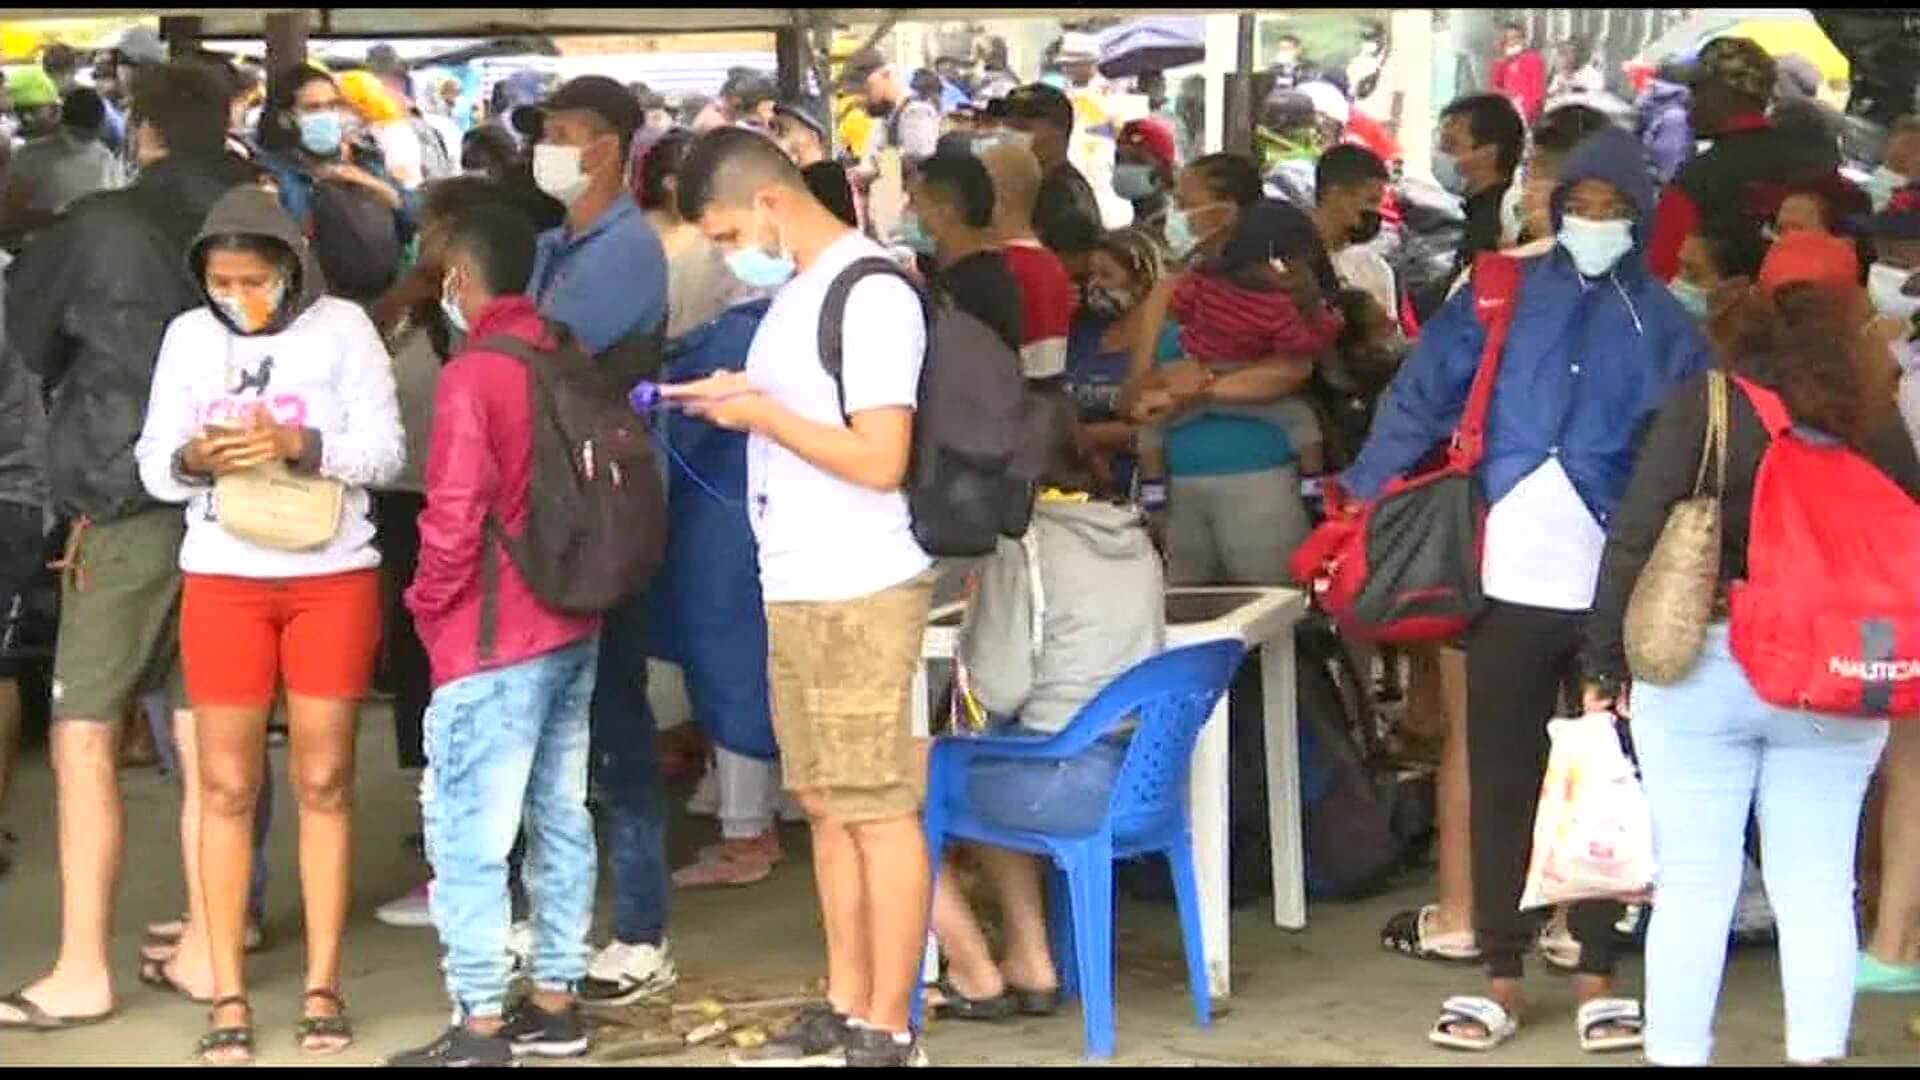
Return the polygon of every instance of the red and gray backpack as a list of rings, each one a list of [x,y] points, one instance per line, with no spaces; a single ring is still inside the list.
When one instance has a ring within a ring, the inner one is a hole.
[[[1758,697],[1777,707],[1844,716],[1903,719],[1920,718],[1920,505],[1864,457],[1842,444],[1796,427],[1783,402],[1775,393],[1744,379],[1735,378],[1771,437],[1757,474],[1751,513],[1747,578],[1731,585],[1731,648]]]
[[[506,335],[479,342],[475,348],[514,357],[527,371],[533,421],[528,520],[520,537],[509,537],[497,519],[489,515],[486,532],[500,541],[538,600],[556,611],[576,615],[603,614],[640,590],[659,568],[664,558],[667,521],[662,479],[650,435],[615,381],[607,378],[565,328],[549,322],[545,348]],[[483,643],[491,640],[489,608],[482,608]]]

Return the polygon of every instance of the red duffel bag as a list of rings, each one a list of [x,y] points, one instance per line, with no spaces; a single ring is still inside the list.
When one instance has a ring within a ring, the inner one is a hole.
[[[1327,519],[1296,552],[1291,568],[1296,581],[1310,589],[1316,603],[1350,636],[1369,642],[1399,644],[1449,639],[1459,636],[1484,607],[1480,566],[1486,502],[1476,471],[1485,451],[1485,424],[1511,320],[1520,276],[1520,262],[1508,256],[1488,252],[1477,257],[1472,275],[1477,315],[1487,330],[1486,343],[1461,419],[1438,464],[1391,480],[1375,500],[1353,502],[1332,482],[1326,488]]]

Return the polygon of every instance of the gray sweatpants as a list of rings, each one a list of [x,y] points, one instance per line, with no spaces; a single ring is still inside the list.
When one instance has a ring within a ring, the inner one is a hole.
[[[1169,486],[1168,529],[1169,585],[1182,586],[1253,585],[1281,587],[1292,582],[1288,562],[1311,528],[1301,493],[1298,471],[1293,465],[1264,471],[1220,476],[1172,477]]]

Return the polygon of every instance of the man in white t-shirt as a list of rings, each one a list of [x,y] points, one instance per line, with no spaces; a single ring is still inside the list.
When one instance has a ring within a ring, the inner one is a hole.
[[[679,175],[679,208],[725,255],[733,274],[752,287],[778,290],[749,351],[744,373],[724,373],[666,390],[695,414],[723,427],[749,432],[747,492],[767,610],[773,707],[784,779],[808,814],[828,950],[828,1008],[809,1011],[784,1035],[748,1055],[755,1063],[902,1066],[924,1062],[909,1022],[910,1003],[926,937],[931,874],[919,817],[925,775],[911,731],[910,700],[933,588],[931,561],[915,541],[903,485],[908,464],[917,387],[928,339],[922,305],[910,287],[892,275],[867,276],[850,289],[844,316],[841,384],[823,368],[817,345],[824,301],[833,281],[856,260],[888,254],[815,200],[798,169],[772,141],[747,130],[721,129],[704,135],[690,148]]]

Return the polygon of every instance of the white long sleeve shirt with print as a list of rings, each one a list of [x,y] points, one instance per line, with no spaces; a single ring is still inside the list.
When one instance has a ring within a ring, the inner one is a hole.
[[[179,561],[184,572],[261,579],[314,577],[376,567],[380,562],[367,487],[390,483],[403,467],[405,444],[391,360],[373,324],[357,305],[323,296],[279,334],[245,337],[234,334],[205,307],[181,315],[170,324],[159,353],[145,424],[135,450],[143,485],[157,500],[187,504],[187,530]],[[327,546],[307,551],[286,551],[260,546],[227,533],[216,519],[212,484],[187,482],[175,470],[175,454],[209,424],[242,425],[255,405],[265,405],[280,424],[313,429],[322,441],[319,473],[347,486],[342,525]]]

